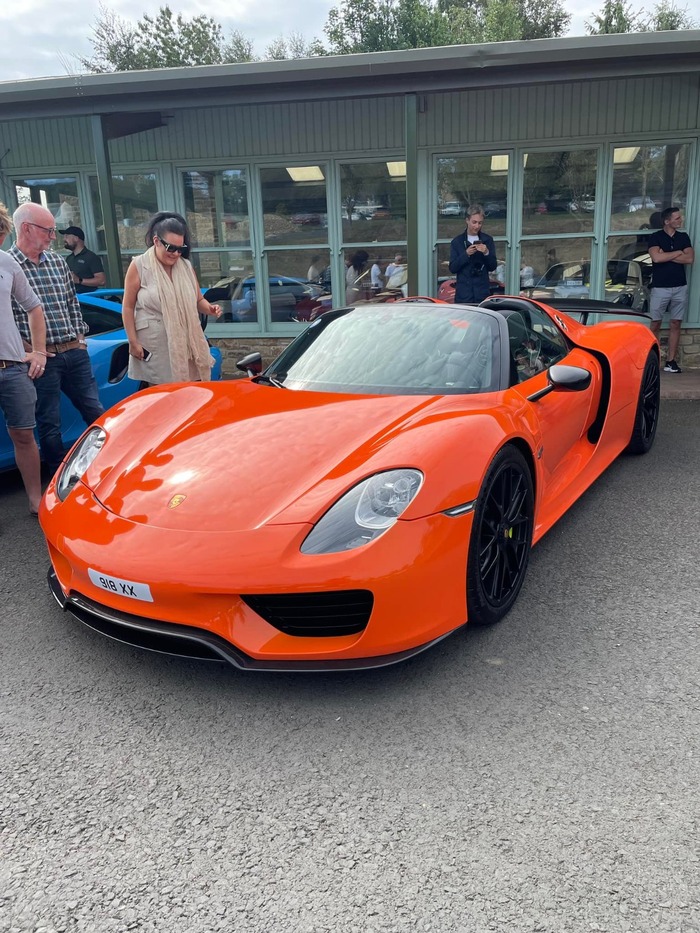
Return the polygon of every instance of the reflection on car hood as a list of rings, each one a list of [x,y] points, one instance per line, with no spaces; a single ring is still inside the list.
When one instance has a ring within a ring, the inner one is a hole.
[[[342,491],[367,472],[367,462],[443,399],[423,396],[345,396],[287,390],[244,382],[192,385],[151,390],[125,402],[106,416],[107,443],[83,479],[106,509],[132,521],[173,528],[217,531],[253,529],[262,525],[316,520]]]

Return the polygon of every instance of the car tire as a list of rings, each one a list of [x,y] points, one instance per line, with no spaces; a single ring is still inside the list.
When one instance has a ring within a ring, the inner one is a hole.
[[[469,624],[483,626],[494,624],[504,617],[514,604],[525,579],[531,549],[534,517],[534,490],[530,468],[523,454],[514,445],[508,445],[500,450],[490,465],[477,500],[469,548],[467,572],[467,604]]]
[[[660,405],[660,373],[658,356],[655,351],[651,349],[646,362],[641,381],[633,430],[630,441],[626,449],[627,453],[639,455],[648,453],[653,445],[658,424]]]

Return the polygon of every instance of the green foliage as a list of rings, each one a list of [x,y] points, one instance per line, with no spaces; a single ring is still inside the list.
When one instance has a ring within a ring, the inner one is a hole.
[[[332,54],[344,54],[499,41],[551,37],[563,34],[571,19],[560,0],[342,0],[340,6],[331,9],[325,29]]]
[[[199,15],[187,20],[180,13],[175,16],[168,6],[161,7],[154,18],[146,14],[135,24],[123,19],[106,6],[102,6],[93,31],[93,56],[79,59],[80,64],[89,71],[96,73],[252,61],[252,44],[236,31],[226,40],[220,25],[210,17]]]
[[[687,7],[682,8],[678,8],[672,0],[661,0],[654,9],[650,22],[650,29],[654,31],[677,30],[695,29],[698,24],[689,14]]]
[[[331,54],[345,54],[418,48],[454,44],[454,39],[442,15],[436,15],[435,9],[428,0],[343,0],[340,6],[331,9],[324,30],[329,40]]]
[[[316,57],[324,55],[325,51],[319,40],[307,41],[300,33],[291,33],[289,37],[280,36],[267,47],[265,56],[266,60],[286,60]]]
[[[632,10],[629,0],[606,0],[599,13],[594,15],[592,20],[586,22],[586,28],[590,35],[628,33],[646,31],[646,18]]]
[[[672,0],[660,0],[651,13],[633,10],[629,0],[605,0],[603,7],[593,18],[585,23],[588,33],[592,35],[690,29],[694,28],[696,24],[688,12],[687,8],[678,8]]]

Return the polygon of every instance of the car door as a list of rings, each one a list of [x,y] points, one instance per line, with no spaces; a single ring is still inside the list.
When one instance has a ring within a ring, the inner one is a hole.
[[[554,364],[574,365],[592,373],[591,385],[583,391],[553,391],[534,401],[529,401],[539,425],[540,448],[538,452],[548,485],[559,487],[567,485],[572,470],[578,470],[591,455],[595,447],[588,441],[587,433],[596,417],[600,395],[602,370],[599,363],[591,354],[581,348],[571,347],[563,334],[545,313],[533,307],[531,311],[509,315],[508,326],[511,355],[516,368],[511,380],[525,400],[548,385],[547,370]]]

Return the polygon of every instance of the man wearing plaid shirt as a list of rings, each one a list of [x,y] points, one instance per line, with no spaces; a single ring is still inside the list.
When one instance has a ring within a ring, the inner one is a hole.
[[[49,248],[57,235],[53,216],[48,210],[35,203],[27,203],[20,206],[12,215],[18,242],[8,251],[22,268],[31,286],[41,300],[46,321],[47,358],[45,374],[35,383],[37,394],[36,419],[42,457],[53,474],[61,463],[65,452],[61,435],[60,402],[61,392],[65,392],[88,426],[103,413],[85,339],[88,328],[81,314],[70,271],[64,259]],[[12,302],[16,323],[24,341],[30,346],[30,334],[27,314],[17,303]]]

